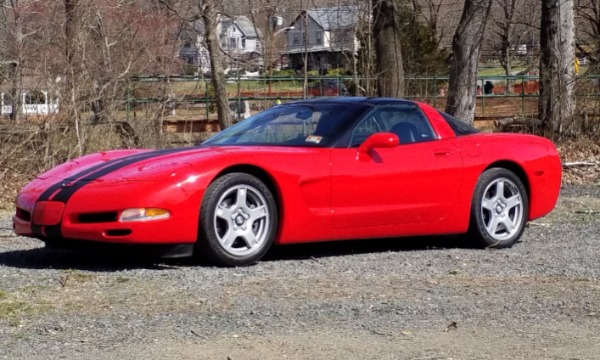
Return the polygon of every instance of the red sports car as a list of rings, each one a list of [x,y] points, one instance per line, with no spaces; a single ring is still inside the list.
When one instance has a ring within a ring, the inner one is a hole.
[[[119,250],[145,248],[165,257],[199,255],[225,266],[249,265],[259,260],[272,245],[337,240],[446,234],[466,234],[482,246],[500,248],[512,246],[521,237],[527,221],[543,216],[553,209],[558,198],[561,180],[561,164],[555,146],[546,138],[519,134],[485,134],[427,105],[404,100],[380,98],[326,98],[300,101],[270,108],[223,131],[198,146],[163,150],[118,150],[89,155],[65,163],[41,175],[21,190],[17,198],[13,226],[16,234],[39,238],[52,247],[110,247]]]

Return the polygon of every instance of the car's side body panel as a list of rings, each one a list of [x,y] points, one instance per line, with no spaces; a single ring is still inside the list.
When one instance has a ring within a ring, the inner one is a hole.
[[[395,234],[413,235],[448,231],[455,224],[453,207],[457,200],[456,196],[462,184],[462,163],[459,152],[450,141],[431,141],[422,143],[402,145],[393,148],[375,149],[367,156],[357,156],[357,149],[334,149],[332,159],[332,209],[334,213],[334,229],[338,237],[346,237],[352,234],[365,234],[361,229],[379,236],[391,236]]]
[[[549,140],[536,136],[513,134],[479,134],[458,138],[457,140],[462,150],[466,176],[465,183],[469,185],[465,190],[465,194],[472,194],[478,178],[486,169],[494,166],[513,167],[525,176],[524,181],[529,193],[529,221],[545,215],[554,208],[560,191],[561,177],[561,163],[555,148]]]

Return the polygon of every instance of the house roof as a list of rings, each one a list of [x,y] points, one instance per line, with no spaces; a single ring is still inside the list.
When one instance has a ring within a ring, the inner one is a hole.
[[[221,25],[229,23],[235,23],[240,30],[247,38],[251,38],[262,37],[262,32],[254,26],[252,22],[245,16],[238,16],[233,18],[229,17],[221,17],[219,22]],[[188,25],[192,30],[199,34],[204,34],[205,30],[204,22],[200,19],[198,19]],[[222,27],[221,32],[225,32],[227,29]]]
[[[359,20],[358,7],[356,6],[347,5],[347,6],[324,8],[318,8],[307,11],[307,14],[325,31],[353,26],[357,24]]]
[[[251,38],[262,37],[262,33],[261,33],[260,29],[256,28],[252,22],[245,16],[239,16],[234,19],[235,22],[246,37]]]

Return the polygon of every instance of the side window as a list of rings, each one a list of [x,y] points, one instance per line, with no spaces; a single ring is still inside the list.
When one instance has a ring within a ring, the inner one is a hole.
[[[436,136],[427,118],[416,105],[408,104],[407,105],[383,106],[377,109],[370,114],[357,125],[353,131],[350,146],[353,147],[359,146],[367,137],[377,132],[391,132],[397,135],[401,144],[408,144],[434,140]]]
[[[453,130],[456,136],[460,136],[474,134],[480,131],[464,122],[461,121],[443,112],[438,111],[445,120]]]
[[[387,131],[394,133],[398,136],[401,145],[402,144],[418,143],[435,139],[435,134],[427,118],[417,106],[400,106],[386,109],[386,113],[381,115],[381,118],[386,124]]]
[[[356,147],[358,146],[371,135],[375,133],[385,131],[385,130],[381,125],[374,115],[377,114],[373,114],[362,120],[354,129],[351,137],[350,146],[352,147]]]

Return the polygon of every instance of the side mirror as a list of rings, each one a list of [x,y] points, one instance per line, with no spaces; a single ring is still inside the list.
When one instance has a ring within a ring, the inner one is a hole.
[[[399,145],[399,140],[397,135],[389,132],[382,132],[380,133],[376,133],[370,136],[359,146],[358,151],[359,155],[368,155],[372,149],[381,148],[391,148],[395,147]]]

